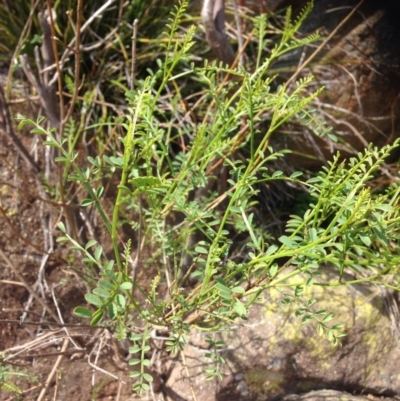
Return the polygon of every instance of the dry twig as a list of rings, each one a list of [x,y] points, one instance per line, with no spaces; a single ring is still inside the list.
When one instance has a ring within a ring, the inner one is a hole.
[[[201,14],[203,23],[205,27],[207,41],[217,57],[225,63],[231,65],[235,58],[234,52],[226,36],[224,27],[225,23],[224,12],[224,0],[204,0],[203,6]]]

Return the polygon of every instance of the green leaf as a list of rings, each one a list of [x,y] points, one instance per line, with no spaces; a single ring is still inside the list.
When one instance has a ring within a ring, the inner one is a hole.
[[[306,312],[306,309],[305,308],[302,308],[298,309],[295,313],[295,314],[297,317],[300,316]]]
[[[344,248],[342,243],[335,243],[334,245],[340,252],[344,252],[343,251]]]
[[[381,204],[374,207],[376,208],[376,209],[388,212],[390,212],[394,209],[393,208],[391,205],[387,204]]]
[[[209,252],[208,250],[203,247],[199,246],[197,246],[196,248],[195,246],[195,251],[201,254],[208,254]]]
[[[125,290],[131,290],[133,286],[131,282],[125,282],[120,285],[120,289]]]
[[[136,365],[140,363],[141,361],[141,359],[135,358],[131,359],[130,359],[128,363],[130,364],[128,365]]]
[[[123,166],[123,158],[121,157],[117,157],[111,156],[109,159],[109,161],[113,164],[117,166]]]
[[[295,296],[296,298],[301,296],[303,292],[303,289],[305,289],[301,286],[296,286],[295,289]]]
[[[131,193],[131,189],[126,186],[120,185],[118,185],[118,189],[120,189],[124,192],[126,192],[130,194]]]
[[[83,318],[92,318],[92,312],[86,308],[84,307],[78,306],[73,310],[73,314],[78,317]]]
[[[308,308],[315,304],[317,301],[316,299],[311,299],[307,302],[307,306]]]
[[[317,234],[317,230],[314,228],[310,228],[309,230],[309,234],[310,240],[311,242],[315,242],[318,238]]]
[[[99,296],[100,297],[104,298],[108,298],[110,296],[110,292],[106,289],[102,288],[95,288],[94,290],[93,288],[93,293]]]
[[[130,336],[131,341],[141,341],[143,336],[141,335],[143,334],[140,334],[132,333]]]
[[[240,287],[235,287],[231,289],[231,292],[242,294],[246,292],[245,291],[244,288]]]
[[[104,279],[100,279],[98,282],[98,286],[105,289],[112,290],[114,289],[114,285],[109,281]]]
[[[46,146],[59,148],[57,147],[59,147],[59,145],[56,141],[50,140],[49,141],[45,141],[42,143]],[[32,130],[33,133],[43,134],[46,132],[33,132],[37,130]]]
[[[109,318],[112,320],[116,317],[117,313],[117,305],[114,303],[110,303],[108,306],[108,310]]]
[[[130,354],[134,354],[140,352],[141,350],[141,348],[139,346],[135,345],[129,348],[129,352]]]
[[[265,254],[267,256],[274,254],[279,248],[277,245],[271,245],[267,250]]]
[[[333,313],[328,313],[323,319],[322,321],[325,322],[327,322],[333,319],[334,315]]]
[[[133,184],[136,188],[150,187],[154,186],[158,186],[162,184],[162,182],[158,177],[150,176],[144,176],[142,177],[137,177],[129,180],[129,182]]]
[[[218,288],[218,284],[223,287],[227,289],[228,290],[229,290],[228,285],[224,280],[222,277],[216,276],[215,275],[214,280],[218,283],[217,286]]]
[[[290,298],[286,298],[279,303],[283,306],[290,304],[293,300]]]
[[[278,240],[288,248],[290,249],[293,248],[293,244],[292,240],[288,237],[284,235],[284,236],[279,237]]]
[[[222,299],[223,298],[227,300],[231,300],[233,298],[231,293],[228,288],[227,291],[220,289],[219,288],[219,293]]]
[[[370,246],[372,242],[370,238],[365,234],[363,233],[359,233],[359,237],[364,244],[368,247]]]
[[[247,310],[245,306],[237,299],[235,299],[234,309],[236,313],[240,316],[246,316],[247,312]]]
[[[274,278],[277,273],[278,269],[278,267],[279,267],[277,263],[274,263],[270,268],[269,273],[272,279],[273,278]]]
[[[117,297],[117,301],[118,305],[122,307],[123,308],[125,308],[126,304],[126,302],[125,297],[120,294],[118,294]]]
[[[96,197],[97,199],[101,198],[102,195],[104,191],[104,187],[103,186],[99,186],[101,187],[97,188],[96,193]]]
[[[68,159],[70,158],[64,157],[59,156],[61,157],[56,157],[55,160],[57,162],[67,162],[71,161]]]
[[[90,323],[91,326],[94,326],[98,324],[102,320],[103,316],[103,310],[101,309],[99,309],[93,313],[93,315],[92,319]]]
[[[319,176],[311,178],[308,180],[307,181],[308,185],[309,184],[322,182],[323,180],[323,178]]]
[[[98,247],[97,247],[94,253],[94,258],[95,256],[96,261],[100,261],[99,260],[102,254],[103,250],[101,246],[100,246]]]
[[[64,223],[60,221],[57,225],[57,226],[60,230],[61,231],[64,233],[66,233],[66,229]]]
[[[151,383],[152,381],[153,383],[153,377],[149,374],[145,373],[144,372],[143,377],[146,381]]]
[[[89,249],[91,247],[97,243],[97,241],[95,240],[90,240],[85,246],[85,250]]]
[[[101,306],[103,305],[103,301],[101,300],[99,296],[92,294],[87,294],[86,293],[85,298],[87,302],[96,306]]]
[[[68,176],[68,180],[70,181],[74,181],[81,182],[81,178],[80,175],[73,173],[74,174],[69,174]]]
[[[303,173],[299,171],[296,171],[298,172],[293,172],[295,173],[291,174],[290,179],[295,179],[301,176],[302,174],[303,176]]]
[[[81,206],[84,207],[90,206],[91,204],[95,202],[94,200],[90,199],[83,199],[81,202]]]

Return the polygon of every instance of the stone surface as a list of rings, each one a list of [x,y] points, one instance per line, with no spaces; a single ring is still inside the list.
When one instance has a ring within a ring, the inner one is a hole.
[[[302,324],[300,318],[294,316],[294,308],[280,306],[281,293],[275,290],[264,295],[264,302],[254,306],[251,310],[247,321],[239,321],[232,327],[230,332],[221,334],[228,347],[220,354],[228,361],[223,370],[224,378],[221,382],[205,380],[204,369],[208,363],[204,355],[206,351],[203,347],[206,334],[202,332],[193,332],[185,357],[190,381],[181,362],[177,362],[166,384],[176,395],[187,394],[187,389],[191,382],[199,400],[261,400],[271,400],[293,393],[304,393],[312,390],[327,389],[345,390],[350,393],[392,397],[400,394],[400,351],[399,342],[393,334],[391,320],[386,307],[385,298],[393,295],[382,293],[379,289],[362,286],[348,287],[341,286],[328,288],[313,286],[305,295],[305,301],[312,297],[318,300],[314,310],[325,309],[336,314],[333,323],[344,323],[348,335],[343,340],[343,346],[334,347],[324,338],[317,335],[315,323]]]
[[[281,401],[353,401],[382,400],[382,401],[388,398],[380,397],[375,397],[369,394],[366,396],[361,396],[353,395],[348,393],[332,390],[321,390],[319,391],[312,391],[308,393],[300,395],[289,395],[284,397]]]

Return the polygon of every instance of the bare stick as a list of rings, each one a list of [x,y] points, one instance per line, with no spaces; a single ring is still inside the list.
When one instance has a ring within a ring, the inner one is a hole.
[[[132,44],[132,51],[131,70],[131,76],[130,89],[133,90],[134,88],[135,73],[136,61],[136,49],[137,31],[138,21],[136,18],[133,23],[133,27]]]
[[[55,63],[59,75],[58,82],[58,88],[60,93],[62,90],[62,79],[60,70],[56,40],[54,40],[55,34],[53,14],[53,10],[50,3],[50,0],[47,0],[47,12],[38,13],[39,20],[44,36],[42,48],[42,55],[44,62],[44,69]],[[55,100],[56,93],[53,87],[53,83],[49,82],[49,78],[46,73],[44,77],[45,86],[48,92],[48,96],[51,96],[51,100],[52,104],[47,106],[55,108],[57,104]],[[57,124],[54,120],[52,123],[56,128],[60,128],[60,123],[63,119],[64,102],[62,96],[59,96],[59,109],[56,113],[53,109],[51,112],[57,116]],[[63,133],[59,133],[61,138],[62,134]]]
[[[7,77],[7,82],[6,97],[9,102],[10,93],[11,89],[11,79],[14,68],[15,63],[14,62],[17,58],[17,56],[19,53],[24,40],[26,32],[29,30],[32,23],[33,16],[36,10],[37,5],[39,4],[40,0],[36,0],[34,4],[31,7],[29,15],[26,23],[23,29],[19,38],[10,62],[10,66]]]
[[[235,58],[233,50],[226,36],[224,28],[225,23],[224,12],[224,0],[204,0],[203,6],[201,14],[203,23],[205,27],[207,41],[217,57],[225,63],[231,65]]]
[[[198,401],[196,395],[192,382],[190,375],[189,370],[187,365],[185,356],[184,351],[181,351],[180,353],[182,358],[182,362],[185,370],[186,375],[188,379],[191,392],[194,400],[197,401]]]
[[[82,34],[90,24],[113,3],[116,1],[114,0],[108,0],[105,4],[95,11],[91,16],[82,26],[80,30]],[[75,35],[74,37],[69,43],[61,58],[59,64],[61,68],[67,57],[72,53],[74,53],[70,50],[75,43],[76,39]],[[55,81],[57,78],[58,72],[53,78],[51,82]],[[57,68],[57,64],[56,66],[52,66]]]
[[[54,376],[55,375],[64,355],[64,354],[68,347],[69,343],[69,339],[67,338],[66,338],[63,343],[61,350],[62,355],[59,355],[46,381],[42,390],[37,399],[37,401],[42,401]]]
[[[67,123],[71,115],[72,115],[73,109],[76,103],[78,95],[79,88],[80,64],[80,55],[81,35],[82,13],[82,0],[78,0],[76,11],[77,13],[77,21],[75,31],[76,31],[75,38],[76,36],[75,56],[75,60],[74,83],[74,87],[73,96],[69,106],[68,112],[62,121],[62,126],[61,130],[63,130],[64,125]]]
[[[63,329],[67,335],[69,340],[72,342],[76,349],[80,350],[81,352],[82,348],[80,348],[72,338],[66,326],[64,321],[60,310],[58,304],[54,291],[54,284],[51,289],[52,297],[53,297],[53,301],[56,307],[59,318],[60,321],[63,326]]]
[[[14,281],[6,280],[0,280],[1,285],[2,284],[13,285],[25,287],[26,286],[22,283]],[[3,309],[4,311],[4,308]]]
[[[243,37],[242,33],[240,17],[239,12],[238,5],[236,0],[232,0],[234,9],[235,19],[237,31],[238,41],[238,45],[239,49],[243,49]],[[238,65],[243,67],[244,63],[244,57],[243,53],[240,53],[239,57],[239,61]]]
[[[96,351],[96,347],[93,348],[93,349],[88,356],[88,364],[93,368],[92,385],[94,388],[94,380],[95,370],[96,370],[105,374],[117,380],[122,382],[123,384],[127,384],[117,376],[103,369],[96,365],[98,358],[99,354],[100,354],[103,342],[103,338],[101,336],[100,343],[98,346],[98,350],[96,353],[95,362],[93,363],[91,362],[91,358],[92,354]]]

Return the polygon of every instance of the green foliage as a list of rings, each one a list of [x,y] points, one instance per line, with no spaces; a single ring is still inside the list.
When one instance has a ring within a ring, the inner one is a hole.
[[[225,359],[219,354],[219,349],[225,345],[223,341],[215,340],[214,335],[206,339],[206,341],[210,346],[210,352],[205,353],[205,357],[210,359],[212,366],[205,368],[207,375],[206,379],[211,380],[215,378],[222,379],[222,375],[220,371],[220,366],[225,363]]]
[[[150,351],[151,348],[148,342],[151,338],[147,331],[149,327],[147,324],[143,334],[132,334],[129,339],[133,342],[133,346],[129,348],[129,353],[135,356],[135,357],[129,360],[129,365],[133,366],[139,364],[141,369],[131,372],[130,376],[137,379],[137,383],[132,387],[138,394],[142,394],[143,391],[148,391],[150,388],[149,383],[153,382],[153,377],[148,373],[146,373],[145,368],[150,366],[150,360],[145,358],[146,352]]]
[[[18,368],[15,368],[10,365],[4,365],[0,362],[0,390],[4,390],[6,392],[17,394],[22,394],[22,390],[10,380],[13,378],[20,378],[31,381],[37,381],[37,378],[24,372],[19,371]]]
[[[293,36],[308,12],[308,7],[294,23],[288,10],[282,41],[271,52],[266,61],[257,63],[256,71],[248,72],[243,69],[229,69],[206,61],[202,67],[188,62],[194,35],[194,27],[179,35],[179,22],[185,11],[186,2],[182,2],[168,25],[172,33],[167,35],[165,59],[158,61],[158,69],[137,82],[136,90],[127,93],[130,107],[117,148],[124,149],[118,153],[87,158],[91,167],[80,167],[77,162],[77,153],[65,138],[57,139],[53,132],[43,129],[41,123],[21,118],[20,126],[34,125],[32,132],[46,137],[44,144],[56,148],[60,154],[56,160],[66,168],[68,180],[84,187],[87,193],[80,206],[97,210],[108,233],[114,250],[114,261],[107,258],[101,245],[92,239],[82,246],[68,231],[64,223],[57,225],[63,234],[57,241],[70,243],[73,250],[78,251],[89,270],[98,272],[98,278],[85,298],[90,307],[76,307],[75,315],[90,319],[90,324],[107,324],[122,339],[128,338],[132,343],[130,365],[140,367],[131,374],[138,381],[133,388],[140,393],[147,390],[152,379],[145,369],[149,364],[151,327],[164,327],[170,334],[165,348],[172,353],[183,351],[192,326],[209,332],[210,352],[205,356],[213,362],[206,372],[208,378],[221,377],[220,365],[225,362],[218,349],[223,345],[213,336],[216,331],[225,328],[237,319],[246,319],[248,310],[264,291],[277,287],[282,293],[282,304],[296,304],[296,314],[304,323],[315,320],[317,333],[324,336],[335,345],[340,343],[344,328],[340,323],[329,323],[334,316],[331,312],[318,309],[314,299],[304,299],[304,287],[346,285],[363,282],[399,289],[398,279],[399,251],[395,245],[399,238],[399,186],[392,184],[384,194],[374,195],[368,183],[398,143],[379,149],[370,147],[347,162],[341,162],[339,155],[316,176],[307,180],[299,171],[289,176],[270,167],[276,159],[283,159],[288,151],[277,152],[269,146],[270,138],[280,126],[296,115],[324,135],[325,129],[306,107],[321,92],[309,93],[310,78],[301,79],[294,90],[274,84],[274,78],[267,75],[273,59],[305,43],[293,40]],[[279,180],[300,184],[307,187],[313,200],[302,216],[293,215],[287,223],[285,235],[275,239],[273,233],[263,232],[254,219],[255,198],[261,185]],[[152,252],[151,285],[145,285],[130,272],[130,243],[122,246],[120,232],[122,218],[126,218]],[[189,123],[180,89],[181,79],[192,80],[203,87],[198,105],[196,123]],[[98,176],[108,174],[119,177],[112,215],[109,219],[103,205],[104,187],[98,184]],[[232,234],[238,232],[248,239],[240,261],[236,258]],[[336,279],[330,282],[321,280],[319,269],[326,264],[336,270]],[[223,168],[229,173],[225,189],[219,194],[213,186]],[[271,114],[271,123],[263,133],[258,128],[259,115],[267,109]],[[221,85],[221,75],[225,72],[236,78],[226,86]],[[265,20],[260,17],[258,30],[261,43],[265,30]],[[246,157],[236,157],[235,152],[245,146],[249,150]],[[167,283],[167,295],[160,293],[160,281]],[[186,145],[176,152],[176,143],[186,139]],[[197,287],[189,283],[190,276],[198,281]],[[247,126],[247,132],[242,129],[243,121]],[[224,207],[217,207],[224,200]]]

